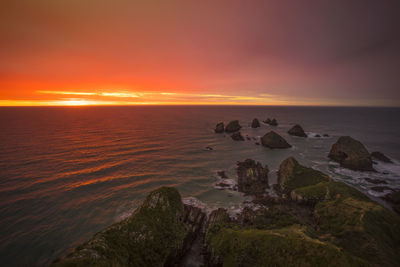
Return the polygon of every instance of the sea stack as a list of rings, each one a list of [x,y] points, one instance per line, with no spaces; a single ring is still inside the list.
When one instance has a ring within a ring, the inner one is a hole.
[[[288,134],[295,136],[302,137],[307,137],[307,136],[303,129],[300,125],[297,124],[291,128],[288,132]]]
[[[238,120],[234,120],[230,122],[229,122],[225,129],[226,132],[230,133],[238,131],[242,128],[241,127]]]
[[[291,146],[285,139],[275,132],[274,131],[270,131],[263,136],[261,140],[263,146],[265,146],[272,149],[288,148],[292,147]]]
[[[276,119],[275,118],[271,120],[270,125],[273,126],[278,126],[278,123]]]
[[[247,159],[243,162],[237,162],[238,186],[238,191],[243,193],[257,196],[265,193],[265,189],[269,188],[268,181],[268,174],[269,170],[267,166],[263,167],[260,162],[256,162],[251,159]]]
[[[333,160],[340,163],[341,166],[352,170],[361,171],[375,171],[372,166],[372,160],[370,154],[363,144],[349,136],[341,136],[335,144],[333,144],[328,157]]]
[[[258,119],[256,118],[254,118],[251,125],[252,128],[256,128],[260,127],[260,123]]]
[[[223,133],[224,131],[224,124],[225,123],[221,122],[217,124],[214,131],[216,132],[214,133]]]

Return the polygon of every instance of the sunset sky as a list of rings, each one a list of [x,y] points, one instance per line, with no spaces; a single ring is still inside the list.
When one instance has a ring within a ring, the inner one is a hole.
[[[161,104],[230,104],[253,105],[322,105],[367,106],[400,106],[400,1],[370,0],[240,1],[200,1],[64,0],[2,0],[0,10],[0,105],[92,105]]]

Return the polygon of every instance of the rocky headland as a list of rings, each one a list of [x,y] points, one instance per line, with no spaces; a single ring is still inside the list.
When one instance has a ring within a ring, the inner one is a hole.
[[[73,252],[61,259],[54,262],[53,266],[398,266],[400,259],[400,217],[350,186],[333,180],[324,173],[302,165],[295,159],[291,157],[281,163],[278,173],[277,197],[272,197],[265,193],[268,186],[268,167],[249,159],[237,163],[238,190],[254,197],[254,206],[245,208],[233,218],[225,209],[220,208],[207,214],[202,209],[184,204],[178,191],[173,188],[163,187],[150,193],[142,205],[128,218],[96,234],[92,239],[76,248]],[[188,264],[188,259],[195,257],[199,262],[194,263]]]

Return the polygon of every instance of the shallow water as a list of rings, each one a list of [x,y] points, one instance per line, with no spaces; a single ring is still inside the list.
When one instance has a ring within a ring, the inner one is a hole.
[[[365,181],[365,177],[385,179],[391,188],[400,188],[400,125],[397,121],[400,114],[400,109],[388,108],[332,108],[310,107],[272,107],[147,106],[143,107],[81,107],[59,108],[0,108],[0,261],[4,266],[37,265],[46,264],[107,226],[128,216],[151,190],[163,185],[176,186],[184,198],[193,197],[185,201],[202,201],[208,210],[222,205],[233,212],[241,207],[244,197],[237,192],[215,188],[217,170],[224,170],[232,182],[236,181],[235,167],[237,161],[252,158],[268,165],[270,172],[270,184],[276,182],[276,172],[281,162],[289,156],[295,156],[301,163],[328,173],[334,178],[354,186],[375,199],[387,192],[379,193],[370,190],[373,185]],[[363,142],[370,151],[381,151],[394,160],[395,164],[378,164],[374,166],[380,173],[365,173],[349,171],[328,160],[327,155],[331,146],[342,135],[349,135]],[[272,150],[256,145],[255,141],[235,142],[227,134],[214,134],[215,123],[222,121],[226,122],[238,118],[242,126],[242,135],[258,138],[273,129],[283,136],[294,147],[283,150]],[[254,117],[264,120],[268,117],[278,119],[279,127],[273,127],[263,124],[258,130],[248,127]],[[285,133],[295,123],[300,123],[311,138],[292,137]],[[329,134],[328,138],[316,138],[315,134]],[[207,145],[214,150],[206,150]]]

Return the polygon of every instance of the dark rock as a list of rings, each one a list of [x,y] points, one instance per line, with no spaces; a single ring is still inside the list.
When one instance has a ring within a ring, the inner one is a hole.
[[[263,123],[270,124],[271,123],[271,119],[269,118],[268,118],[262,122],[265,122]]]
[[[274,131],[270,131],[262,137],[261,141],[262,145],[272,149],[279,148],[290,148],[291,146],[285,139],[275,132]]]
[[[276,119],[275,118],[273,119],[272,120],[270,123],[271,126],[278,126],[278,123]]]
[[[372,161],[371,157],[369,153],[362,143],[356,140],[349,136],[341,136],[335,144],[333,144],[331,150],[329,154],[329,158],[340,163],[341,166],[350,169],[360,171],[375,171],[372,166]]]
[[[372,157],[380,161],[387,163],[393,163],[392,160],[382,153],[377,151],[376,151],[371,153],[371,157]]]
[[[397,190],[393,192],[388,194],[383,197],[382,198],[391,203],[396,204],[400,204],[400,190]]]
[[[373,184],[387,184],[387,182],[385,180],[381,179],[365,178],[366,181]]]
[[[234,121],[229,122],[227,126],[225,127],[225,131],[229,133],[235,132],[240,130],[242,127],[240,125],[238,120],[234,120]]]
[[[204,149],[211,151],[213,150],[213,148],[209,146],[208,146]]]
[[[258,142],[254,143],[257,145],[260,145],[260,143]]]
[[[252,139],[250,137],[246,137],[246,139],[250,141]]]
[[[215,129],[215,133],[223,133],[224,131],[224,124],[225,123],[221,122],[217,124]]]
[[[391,203],[392,205],[393,210],[399,214],[400,214],[400,190],[397,190],[384,196],[381,198]]]
[[[307,137],[307,136],[303,129],[300,125],[297,124],[291,128],[288,132],[290,135],[302,137]]]
[[[256,162],[251,159],[247,159],[243,162],[237,162],[238,186],[238,191],[246,194],[255,195],[261,195],[265,193],[265,189],[269,188],[268,181],[268,173],[269,171],[267,166],[263,167],[260,162]]]
[[[242,136],[240,132],[236,132],[232,134],[231,137],[233,140],[238,141],[243,141],[245,140],[243,136]]]
[[[217,171],[217,175],[219,176],[223,179],[224,179],[228,178],[225,173],[225,171]]]
[[[226,209],[222,208],[218,208],[217,210],[214,210],[210,213],[207,225],[207,228],[209,228],[216,224],[226,223],[231,221],[231,220],[228,213]]]
[[[320,134],[316,134],[315,136],[316,138],[320,138],[322,136]]]
[[[387,186],[373,186],[375,187],[371,187],[370,189],[377,192],[383,192],[385,190],[390,190],[394,191],[393,189]]]
[[[252,128],[256,128],[260,127],[260,124],[258,119],[256,118],[254,118],[251,125]]]
[[[323,134],[323,137],[329,137],[329,135],[327,134]]]

